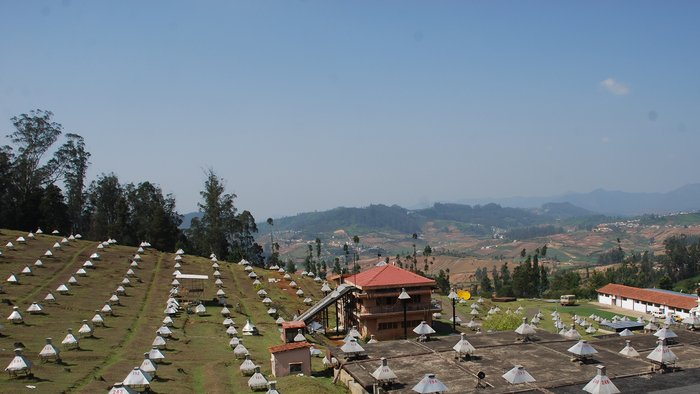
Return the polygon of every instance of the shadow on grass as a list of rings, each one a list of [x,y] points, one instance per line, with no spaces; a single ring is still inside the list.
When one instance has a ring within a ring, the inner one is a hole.
[[[321,377],[330,378],[334,377],[334,375],[333,368],[327,368],[321,371],[313,371],[311,375],[314,377]]]
[[[35,376],[32,372],[32,374],[20,376],[15,377],[16,380],[27,382],[51,382],[53,381],[49,379],[45,379]]]

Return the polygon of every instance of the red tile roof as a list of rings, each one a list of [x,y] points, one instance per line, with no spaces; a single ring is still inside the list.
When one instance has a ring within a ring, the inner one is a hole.
[[[306,326],[305,322],[301,321],[290,321],[286,322],[282,322],[282,328],[285,329],[302,329],[306,327]]]
[[[276,346],[273,346],[269,347],[270,354],[271,353],[276,353],[289,351],[304,348],[311,347],[312,345],[310,343],[306,342],[297,342],[293,343],[289,343]]]
[[[601,293],[629,298],[636,300],[658,304],[679,309],[687,309],[689,310],[698,306],[697,298],[656,291],[649,289],[645,289],[616,284],[607,284],[596,291]]]
[[[363,289],[381,287],[399,287],[422,286],[435,286],[436,282],[433,280],[403,269],[393,265],[382,265],[354,275],[349,275],[344,281]]]

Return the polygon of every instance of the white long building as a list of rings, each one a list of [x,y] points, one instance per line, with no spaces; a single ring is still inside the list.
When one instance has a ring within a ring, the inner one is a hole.
[[[691,310],[696,311],[699,301],[697,295],[680,293],[661,289],[647,289],[628,286],[617,284],[608,284],[597,290],[599,303],[607,305],[612,305],[633,311],[647,313],[652,313],[675,314],[684,318],[689,316]]]

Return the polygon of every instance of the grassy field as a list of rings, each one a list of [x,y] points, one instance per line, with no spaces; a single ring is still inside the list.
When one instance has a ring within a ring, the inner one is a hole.
[[[4,327],[0,332],[0,362],[5,366],[12,360],[14,344],[20,341],[26,348],[24,353],[33,363],[34,378],[11,378],[5,373],[0,380],[1,392],[25,392],[27,384],[36,386],[36,392],[68,392],[93,393],[106,392],[113,383],[124,379],[132,368],[141,364],[143,353],[150,349],[156,329],[160,327],[174,269],[174,255],[148,249],[141,255],[143,260],[135,270],[139,280],[132,279],[133,287],[127,287],[127,295],[121,298],[121,306],[114,306],[116,317],[105,316],[106,327],[95,327],[95,338],[80,339],[80,350],[61,351],[62,364],[40,362],[38,356],[46,337],[51,337],[58,348],[69,327],[76,333],[83,319],[90,320],[97,309],[101,308],[123,278],[136,251],[135,247],[113,246],[100,251],[102,258],[86,277],[77,277],[80,286],[71,286],[71,295],[60,295],[54,291],[58,285],[67,281],[97,249],[95,241],[73,241],[56,252],[51,246],[62,238],[43,234],[12,251],[5,248],[6,243],[27,234],[3,230],[0,234],[0,275],[3,279],[0,312]],[[207,307],[207,316],[183,314],[174,319],[174,339],[168,342],[165,363],[160,365],[152,387],[156,393],[248,393],[247,380],[239,371],[240,362],[234,358],[220,313],[221,308],[212,302]],[[234,320],[240,330],[248,317],[257,325],[261,335],[253,337],[244,337],[243,343],[268,380],[276,380],[271,374],[268,347],[282,343],[278,327],[257,295],[257,291],[241,265],[220,263],[222,277]],[[285,393],[344,393],[346,388],[332,384],[331,379],[324,371],[319,359],[314,359],[314,376],[291,376],[278,379],[278,388]],[[269,285],[267,277],[282,277],[277,273],[255,269],[283,319],[290,320],[293,314],[306,308],[301,299],[286,287],[285,281]],[[210,278],[204,299],[214,300],[216,289],[213,283],[211,261],[186,255],[179,271],[190,274],[209,274]],[[294,279],[308,296],[316,300],[321,296],[320,285],[309,278],[302,278],[295,275]],[[25,317],[25,324],[15,325],[6,320],[14,305],[18,306]],[[24,311],[35,300],[45,307],[46,315],[30,315]],[[3,281],[13,272],[20,277],[20,285],[12,285]],[[49,290],[58,298],[55,304],[44,303],[43,299]],[[23,276],[18,273],[26,266],[32,267],[35,275]],[[54,250],[54,258],[42,258],[46,249]],[[321,342],[314,346],[322,349],[327,340],[323,338],[312,338]],[[44,268],[33,268],[38,257],[44,262]],[[234,311],[238,303],[240,313]]]
[[[500,314],[506,313],[509,309],[514,313],[518,307],[522,307],[526,310],[522,317],[528,316],[528,322],[539,310],[545,316],[537,327],[553,333],[558,333],[554,326],[551,314],[555,310],[559,312],[561,321],[569,327],[571,326],[572,319],[575,314],[586,318],[587,321],[593,324],[596,329],[600,329],[600,325],[588,318],[592,313],[610,320],[616,313],[608,311],[601,309],[590,303],[584,300],[580,301],[579,305],[563,307],[557,303],[536,299],[519,299],[515,302],[493,302],[486,298],[480,309],[480,316],[475,321],[482,322],[488,317],[487,313],[491,307],[497,306],[501,309]],[[464,324],[470,320],[471,304],[477,301],[475,300],[470,300],[466,303],[456,305],[456,313],[462,320]],[[438,320],[446,325],[452,324],[448,321],[452,316],[452,310],[451,301],[443,296],[439,296],[443,304],[443,309],[442,318]],[[600,332],[590,335],[585,333],[585,328],[577,327],[578,332],[585,339],[592,340],[594,335],[600,334]],[[627,315],[631,320],[637,320],[633,316]],[[617,313],[621,317],[626,315]]]

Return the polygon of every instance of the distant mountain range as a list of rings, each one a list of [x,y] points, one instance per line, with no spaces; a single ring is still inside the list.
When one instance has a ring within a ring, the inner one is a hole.
[[[373,205],[361,208],[340,207],[326,211],[303,213],[293,216],[275,219],[275,231],[291,230],[311,233],[320,233],[343,229],[355,232],[383,230],[392,230],[405,233],[419,232],[425,222],[434,220],[451,221],[464,224],[472,231],[479,231],[478,227],[483,227],[483,231],[490,231],[491,227],[509,229],[552,224],[558,221],[597,215],[620,216],[636,216],[644,214],[660,214],[684,211],[700,211],[700,183],[687,185],[666,193],[635,193],[598,189],[588,193],[573,193],[564,195],[547,197],[518,197],[481,200],[463,200],[458,203],[437,203],[430,207],[418,209],[407,209],[399,206]],[[182,228],[188,228],[192,218],[202,216],[197,212],[184,214]]]
[[[557,196],[541,197],[520,197],[477,199],[464,199],[457,202],[471,205],[478,204],[496,203],[503,206],[522,208],[534,208],[550,202],[567,202],[575,206],[583,208],[592,212],[616,216],[635,216],[645,214],[663,214],[684,211],[695,211],[700,210],[700,183],[686,185],[666,193],[636,193],[598,189],[588,193],[571,193]]]

